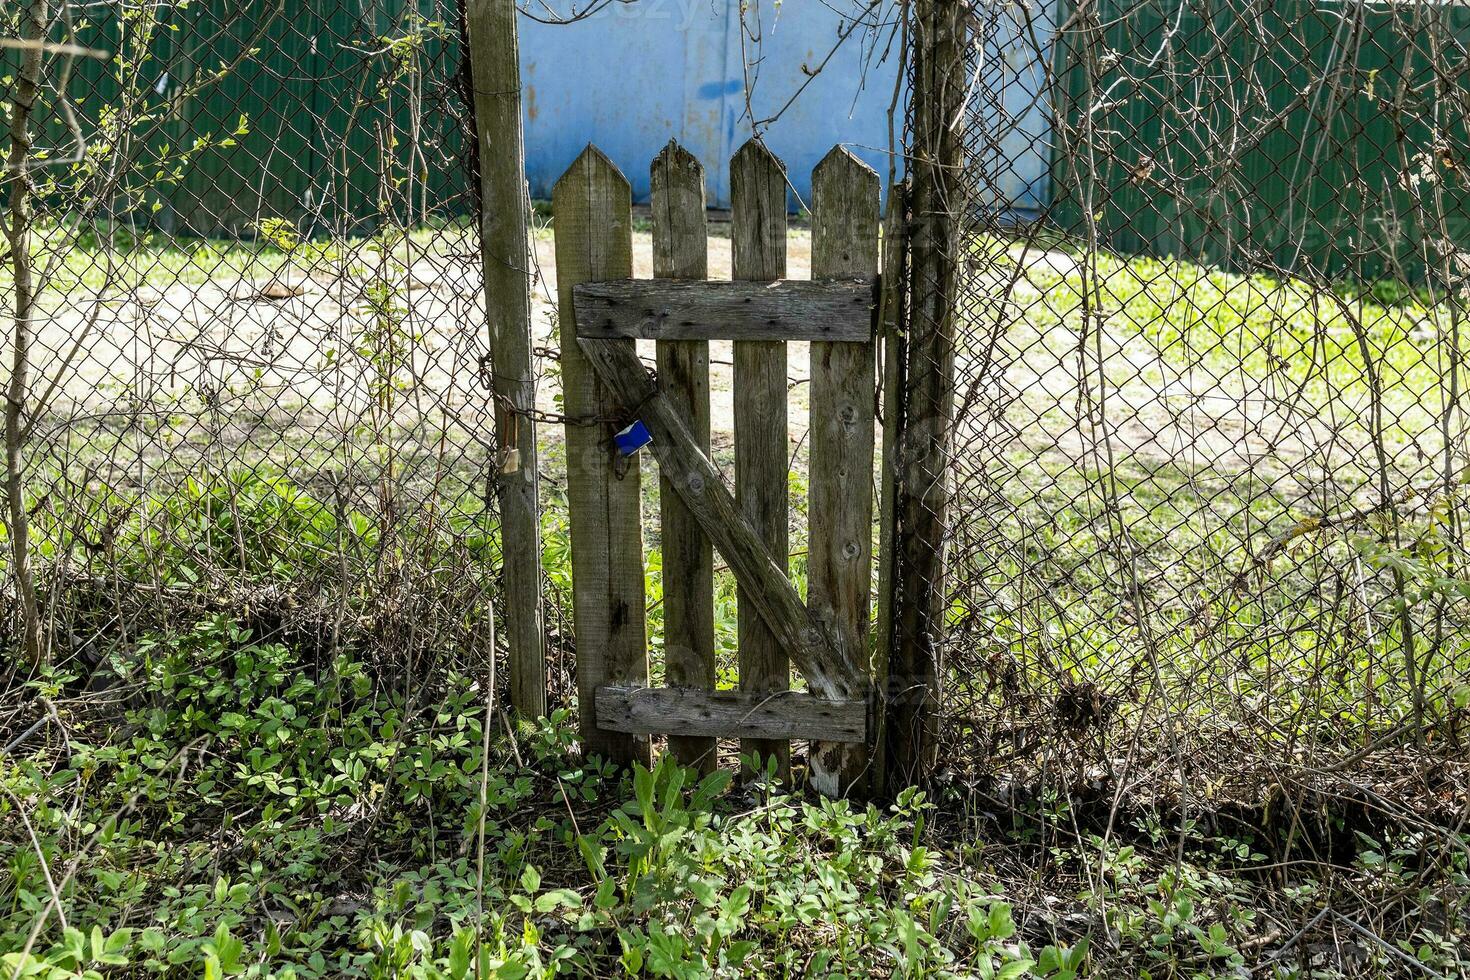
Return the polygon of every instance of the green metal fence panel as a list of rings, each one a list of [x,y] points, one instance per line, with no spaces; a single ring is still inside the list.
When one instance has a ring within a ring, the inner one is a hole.
[[[76,58],[66,85],[94,165],[111,153],[124,153],[130,161],[108,192],[115,202],[107,216],[182,235],[253,237],[266,219],[289,219],[303,235],[367,233],[387,223],[410,226],[457,216],[466,209],[465,134],[469,123],[454,92],[460,57],[453,6],[440,0],[279,0],[253,5],[230,0],[196,0],[151,9],[147,20],[131,8],[103,6],[72,26],[75,42],[109,52],[109,58]],[[51,145],[63,150],[70,139],[59,106],[46,105],[42,129]],[[87,192],[80,167],[58,179],[58,195]],[[120,147],[116,111],[125,103],[133,117]]]
[[[181,111],[181,136],[208,139],[212,144],[187,171],[172,200],[178,230],[202,234],[244,235],[268,217],[298,218],[309,210],[318,120],[306,114],[286,115],[277,107],[310,104],[320,65],[308,39],[321,28],[314,4],[297,0],[244,15],[228,0],[215,0],[183,12],[188,21],[175,67],[184,83],[238,62],[238,67],[213,83]],[[223,135],[243,129],[230,145],[218,145]],[[278,22],[300,25],[300,30],[275,29]]]
[[[1457,5],[1434,8],[1313,0],[1253,4],[1246,18],[1238,5],[1211,0],[1101,0],[1094,9],[1108,55],[1078,33],[1062,39],[1055,57],[1063,95],[1059,112],[1071,135],[1060,135],[1054,158],[1055,196],[1051,216],[1073,232],[1092,214],[1103,244],[1124,253],[1186,258],[1227,267],[1415,280],[1445,242],[1464,243],[1465,186],[1454,167],[1434,169],[1422,157],[1437,147],[1467,146],[1461,126],[1435,134],[1424,106],[1445,95],[1424,38],[1445,33],[1415,31],[1416,15],[1449,19],[1455,39],[1470,38],[1470,10]],[[1093,151],[1079,154],[1068,139],[1086,141]]]

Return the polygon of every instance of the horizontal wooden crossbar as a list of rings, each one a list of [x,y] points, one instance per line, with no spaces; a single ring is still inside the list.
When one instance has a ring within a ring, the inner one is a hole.
[[[574,290],[577,337],[591,339],[620,339],[869,342],[873,339],[874,282],[869,280],[745,282],[738,281],[640,280],[629,279],[578,284]]]
[[[792,691],[760,694],[730,691],[715,692],[677,688],[645,688],[629,686],[604,686],[597,690],[597,722],[602,729],[637,735],[661,734],[728,738],[801,739],[851,743],[864,743],[867,731],[867,703],[860,700],[835,701],[819,698],[809,693]]]

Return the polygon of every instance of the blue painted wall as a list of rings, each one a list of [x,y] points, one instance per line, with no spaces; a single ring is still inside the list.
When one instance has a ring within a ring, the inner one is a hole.
[[[1056,28],[1053,14],[1059,5],[1042,2],[1028,9],[1017,3],[996,4],[985,9],[988,15],[984,28],[984,60],[973,73],[970,97],[981,118],[968,132],[967,167],[986,176],[982,186],[989,190],[978,205],[989,214],[1023,219],[1033,218],[1050,203],[1051,128],[1045,66],[1053,56],[1052,43]]]
[[[773,117],[800,90],[800,95],[765,132],[766,143],[787,165],[794,190],[793,205],[810,200],[810,171],[835,144],[843,143],[886,178],[888,171],[888,111],[894,97],[898,52],[886,29],[877,36],[855,31],[814,79],[802,69],[816,68],[832,49],[844,24],[837,11],[867,6],[846,0],[765,0],[750,7],[761,15],[759,47],[747,37],[743,55],[738,0],[639,0],[630,4],[617,3],[578,23],[547,25],[522,17],[521,40],[528,174],[533,196],[548,197],[557,178],[589,142],[595,143],[628,175],[637,200],[647,200],[650,163],[670,138],[676,138],[705,163],[711,206],[729,207],[728,159],[751,134],[745,103],[745,54],[761,58],[750,100],[757,118]],[[1001,194],[1021,208],[1035,207],[1045,194],[1046,154],[1035,149],[1044,143],[1045,118],[1020,87],[1009,86],[1019,94],[1006,130],[1020,130],[1021,137],[1010,141]],[[1012,52],[1009,56],[1023,74],[1041,71],[1038,58]],[[995,43],[1014,46],[1015,32],[1004,31]]]

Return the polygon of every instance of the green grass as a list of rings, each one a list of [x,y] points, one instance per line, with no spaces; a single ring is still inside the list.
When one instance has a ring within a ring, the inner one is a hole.
[[[291,265],[302,271],[323,266],[353,277],[367,274],[385,255],[403,266],[426,254],[473,247],[473,231],[461,220],[394,234],[385,241],[384,236],[356,237],[340,240],[303,240],[266,222],[253,238],[225,239],[188,238],[151,230],[137,230],[106,224],[81,229],[56,223],[38,224],[33,239],[34,267],[51,272],[47,289],[39,299],[43,310],[75,303],[78,288],[91,295],[117,296],[138,290],[161,292],[176,286],[197,286],[214,283],[230,288],[241,280],[264,279]],[[12,287],[12,271],[7,264],[0,264],[0,295]]]
[[[945,861],[919,844],[926,803],[913,793],[891,812],[765,794],[754,813],[725,797],[728,775],[696,782],[670,764],[621,779],[610,768],[571,756],[565,715],[519,731],[519,747],[497,737],[483,755],[484,691],[451,671],[409,699],[346,653],[330,663],[311,663],[216,618],[180,632],[142,637],[135,652],[108,665],[145,695],[115,719],[75,720],[69,757],[54,761],[37,751],[0,770],[0,814],[26,813],[43,840],[39,852],[6,832],[0,840],[0,962],[50,979],[124,966],[143,973],[301,977],[450,977],[503,976],[645,974],[654,976],[815,972],[857,976],[899,962],[915,973],[988,964],[1051,965],[1035,975],[1067,976],[1057,966],[1082,959],[1083,951],[1018,943],[1008,905],[979,884],[943,873]],[[85,850],[79,870],[58,886],[64,908],[50,911],[29,960],[20,952],[50,898],[46,868],[63,866],[65,839],[74,833]],[[66,678],[53,677],[40,687],[60,699]],[[182,759],[192,760],[186,780],[175,772]],[[116,724],[135,732],[120,741]]]
[[[1105,325],[1105,340],[1117,346],[1134,337],[1163,364],[1178,370],[1199,370],[1232,382],[1243,393],[1260,393],[1285,401],[1300,391],[1313,411],[1326,416],[1330,405],[1365,405],[1375,379],[1385,406],[1385,437],[1396,446],[1405,442],[1444,410],[1455,333],[1464,331],[1465,310],[1454,294],[1441,295],[1434,304],[1424,290],[1391,289],[1387,283],[1364,286],[1332,283],[1332,289],[1298,279],[1231,273],[1179,260],[1116,256],[1101,252],[1081,270],[1063,273],[1039,264],[1028,273],[1017,299],[1023,322],[1035,332],[1035,338],[1020,334],[1017,345],[1042,342],[1050,330],[1063,326],[1069,335],[1083,330],[1085,309]],[[1139,373],[1139,366],[1122,356],[1104,353],[1104,367],[1111,384],[1124,385]],[[979,247],[1001,269],[1016,262],[998,242]]]

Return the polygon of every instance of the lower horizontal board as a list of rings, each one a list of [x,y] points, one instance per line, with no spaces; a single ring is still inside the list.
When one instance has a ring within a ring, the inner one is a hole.
[[[614,685],[597,689],[597,722],[600,729],[636,735],[664,734],[729,738],[793,739],[856,743],[866,742],[868,713],[867,702],[860,700],[837,701],[819,698],[806,692],[779,692],[763,695],[731,691],[714,692],[679,688],[651,688]]]

